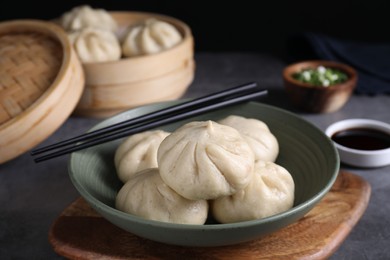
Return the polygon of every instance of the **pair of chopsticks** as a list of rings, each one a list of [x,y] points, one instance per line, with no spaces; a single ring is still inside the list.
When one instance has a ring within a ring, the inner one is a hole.
[[[195,116],[208,112],[226,107],[246,102],[267,94],[267,90],[261,89],[254,83],[248,83],[209,95],[175,105],[144,115],[134,118],[103,128],[69,139],[57,143],[33,150],[30,155],[34,156],[56,150],[56,151],[41,156],[34,159],[35,162],[41,162],[47,160],[80,150],[124,137],[164,125]]]

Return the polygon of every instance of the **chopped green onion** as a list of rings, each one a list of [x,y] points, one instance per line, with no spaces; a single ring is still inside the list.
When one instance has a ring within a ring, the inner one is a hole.
[[[316,68],[308,68],[304,69],[299,72],[292,74],[293,78],[299,81],[313,85],[318,86],[322,86],[326,87],[345,82],[348,78],[347,74],[337,69],[324,67],[325,66],[319,66]]]

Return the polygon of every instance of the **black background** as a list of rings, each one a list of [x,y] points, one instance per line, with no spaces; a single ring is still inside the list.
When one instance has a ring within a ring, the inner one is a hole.
[[[125,10],[155,12],[172,16],[181,19],[190,26],[194,35],[196,51],[250,51],[263,52],[282,57],[286,55],[286,40],[292,35],[303,32],[319,32],[339,38],[371,42],[390,43],[390,15],[387,1],[337,1],[331,0],[313,1],[283,1],[279,0],[269,1],[182,1],[132,0],[124,1],[120,0],[104,1],[9,1],[4,1],[0,9],[0,19],[4,20],[33,18],[34,19],[52,19],[78,5],[85,4],[109,10]]]

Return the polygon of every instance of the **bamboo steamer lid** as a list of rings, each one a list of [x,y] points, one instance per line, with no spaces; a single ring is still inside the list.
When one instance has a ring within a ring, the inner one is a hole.
[[[84,76],[81,65],[76,54],[72,48],[65,32],[58,26],[50,22],[31,20],[18,20],[0,23],[0,164],[8,161],[26,152],[44,140],[62,125],[72,112],[80,99],[84,84]]]

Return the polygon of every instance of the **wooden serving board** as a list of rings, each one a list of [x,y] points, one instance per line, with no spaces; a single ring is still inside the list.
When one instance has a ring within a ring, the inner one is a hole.
[[[322,201],[305,216],[297,222],[279,231],[257,240],[241,244],[222,247],[185,247],[168,245],[141,238],[118,228],[107,221],[90,208],[82,198],[78,199],[65,209],[53,225],[49,234],[49,240],[55,251],[60,255],[73,259],[207,259],[324,259],[333,254],[347,236],[364,212],[368,204],[371,192],[370,184],[359,176],[346,172],[340,172],[335,184]]]

